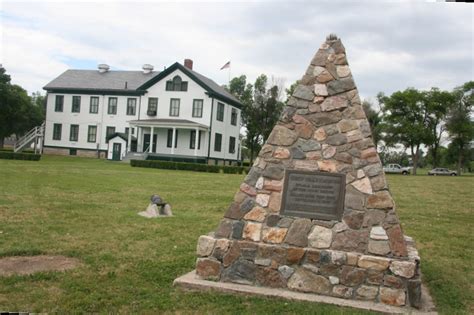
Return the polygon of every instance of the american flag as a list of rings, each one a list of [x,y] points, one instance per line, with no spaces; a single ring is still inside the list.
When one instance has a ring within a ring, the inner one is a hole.
[[[222,66],[220,70],[222,70],[230,67],[230,61],[227,62],[227,63]]]

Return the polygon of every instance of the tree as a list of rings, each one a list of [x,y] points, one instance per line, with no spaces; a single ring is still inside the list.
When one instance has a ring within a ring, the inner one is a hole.
[[[279,118],[284,105],[280,100],[281,87],[277,80],[272,80],[271,84],[268,83],[268,77],[263,74],[258,77],[253,85],[246,82],[246,76],[242,75],[231,80],[229,86],[229,91],[234,95],[239,98],[243,105],[242,110],[242,122],[246,130],[245,144],[250,152],[250,161],[252,162],[262,143],[265,142]]]
[[[446,128],[452,141],[449,147],[451,152],[456,152],[457,156],[457,171],[460,176],[466,160],[466,156],[469,156],[468,152],[470,148],[469,146],[474,137],[474,123],[471,119],[474,102],[474,81],[470,81],[459,87],[455,88],[452,94],[454,101],[448,112],[446,122]]]
[[[453,95],[446,91],[442,91],[437,88],[432,88],[430,91],[424,92],[424,96],[428,113],[428,127],[430,132],[430,136],[426,144],[429,148],[429,153],[431,156],[430,161],[432,164],[433,168],[437,167],[439,163],[439,156],[438,156],[440,144],[444,133],[445,133],[444,119],[447,113],[448,109],[451,105],[453,101]]]
[[[289,88],[285,89],[286,94],[286,98],[285,105],[286,105],[293,94],[295,90],[299,83],[299,80],[298,80],[292,84]]]
[[[374,110],[373,105],[372,103],[367,100],[363,100],[362,105],[363,109],[366,115],[371,129],[373,141],[376,149],[377,149],[379,142],[384,139],[382,139],[382,133],[383,129],[382,118],[379,111]]]
[[[378,99],[382,107],[384,127],[386,134],[385,141],[390,144],[400,143],[410,149],[413,162],[413,173],[415,176],[418,165],[418,161],[421,153],[420,149],[423,144],[429,143],[431,134],[428,128],[429,122],[429,108],[425,100],[423,93],[413,88],[409,88],[403,91],[397,91],[388,97],[379,92]]]
[[[33,105],[31,99],[23,88],[17,85],[12,85],[10,76],[6,72],[5,68],[0,68],[0,148],[3,148],[4,138],[13,134],[21,134],[35,126],[40,124],[44,116],[43,109]]]

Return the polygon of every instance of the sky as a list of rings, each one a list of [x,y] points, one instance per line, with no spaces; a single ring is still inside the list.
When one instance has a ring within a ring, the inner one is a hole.
[[[328,34],[336,33],[345,46],[350,67],[362,98],[373,100],[379,91],[388,94],[410,87],[425,89],[436,87],[448,90],[474,79],[473,52],[474,6],[470,4],[423,1],[268,1],[111,1],[34,1],[0,0],[0,62],[11,76],[13,83],[20,85],[30,93],[37,91],[46,92],[41,88],[67,69],[96,69],[99,62],[111,65],[111,70],[140,70],[143,64],[153,64],[156,71],[190,57],[194,62],[194,69],[221,84],[226,84],[229,77],[245,74],[251,83],[262,73],[284,83],[288,86],[302,77],[311,59]],[[230,70],[219,70],[227,61],[231,61]]]

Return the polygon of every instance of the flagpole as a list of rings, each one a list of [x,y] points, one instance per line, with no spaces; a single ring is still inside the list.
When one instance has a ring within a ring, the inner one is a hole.
[[[228,83],[230,87],[231,70],[231,64],[229,64],[228,71]]]

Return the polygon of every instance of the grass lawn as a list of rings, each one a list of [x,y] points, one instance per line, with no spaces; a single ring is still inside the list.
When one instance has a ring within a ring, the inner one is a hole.
[[[206,293],[184,293],[172,287],[172,280],[194,268],[196,242],[199,235],[208,233],[216,227],[240,183],[244,175],[217,174],[138,168],[132,168],[127,164],[84,158],[44,156],[40,162],[0,160],[0,256],[39,254],[56,254],[77,257],[84,263],[79,268],[62,273],[51,272],[25,276],[0,277],[0,311],[59,312],[102,312],[233,313],[311,313],[326,314],[357,313],[353,310],[332,306]],[[453,177],[403,176],[388,176],[405,232],[416,239],[422,259],[422,272],[440,311],[447,314],[473,312],[474,276],[471,265],[474,260],[472,244],[474,176]],[[140,217],[136,213],[145,209],[152,193],[158,193],[172,204],[175,217],[152,220]]]

